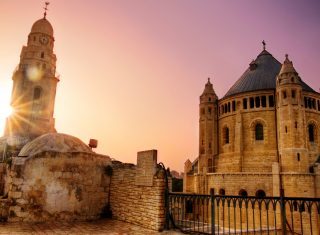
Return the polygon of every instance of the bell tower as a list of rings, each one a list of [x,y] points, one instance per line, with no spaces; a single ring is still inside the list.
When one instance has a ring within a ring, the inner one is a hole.
[[[34,23],[28,36],[27,46],[23,46],[20,55],[20,61],[13,74],[13,87],[11,101],[11,105],[13,109],[12,115],[7,118],[5,132],[5,136],[13,135],[26,136],[33,138],[46,133],[55,132],[54,107],[57,83],[60,81],[56,76],[56,56],[53,51],[54,43],[53,28],[50,23],[46,18],[47,5],[50,3],[46,3],[44,17]]]
[[[277,119],[279,147],[279,154],[281,166],[281,170],[284,172],[307,172],[308,168],[308,161],[306,141],[306,134],[305,125],[306,127],[305,113],[303,108],[302,87],[302,81],[294,67],[292,62],[289,59],[287,54],[285,61],[284,61],[276,82],[277,106]]]
[[[217,106],[218,98],[214,91],[213,87],[210,81],[210,78],[208,78],[208,82],[206,83],[205,88],[201,96],[200,95],[199,114],[200,118],[199,119],[199,156],[198,169],[199,173],[213,172],[214,157],[217,153],[217,147],[218,143],[217,138]]]

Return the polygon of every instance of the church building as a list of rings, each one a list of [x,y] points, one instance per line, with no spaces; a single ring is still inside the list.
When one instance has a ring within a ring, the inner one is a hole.
[[[200,97],[199,112],[199,155],[192,163],[189,159],[185,163],[184,186],[184,192],[206,194],[213,192],[220,195],[265,196],[279,196],[280,190],[284,190],[285,196],[300,197],[320,197],[320,94],[305,83],[299,75],[287,54],[282,64],[267,51],[263,41],[263,50],[249,65],[247,69],[222,98],[218,98],[209,79]]]

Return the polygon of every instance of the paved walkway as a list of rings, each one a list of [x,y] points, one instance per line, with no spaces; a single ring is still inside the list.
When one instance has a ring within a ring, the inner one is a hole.
[[[169,235],[178,235],[183,233],[172,231],[157,232],[156,231],[145,229],[135,225],[119,221],[106,219],[102,219],[97,221],[89,222],[63,222],[65,221],[58,222],[36,223],[22,223],[14,222],[0,223],[0,234],[9,234],[16,235],[25,234],[58,235],[70,235],[74,234],[79,235],[86,234],[95,235],[99,234],[118,235],[158,235],[162,234]]]

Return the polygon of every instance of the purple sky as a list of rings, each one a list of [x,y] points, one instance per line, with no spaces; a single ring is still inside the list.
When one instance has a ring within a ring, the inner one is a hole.
[[[87,143],[90,138],[97,138],[99,142],[98,152],[106,154],[125,162],[136,162],[136,151],[156,148],[159,152],[159,160],[174,169],[181,170],[187,158],[194,159],[198,153],[198,109],[199,97],[209,76],[211,76],[216,94],[221,98],[247,68],[249,63],[262,51],[262,40],[266,41],[268,51],[282,63],[287,52],[301,78],[314,89],[319,91],[319,60],[318,55],[320,51],[320,2],[315,0],[273,0],[263,1],[243,0],[239,1],[187,0],[165,0],[161,1],[141,0],[124,1],[120,0],[109,1],[105,0],[52,0],[49,9],[48,18],[55,30],[55,52],[58,58],[57,69],[61,75],[61,81],[58,85],[55,114],[57,128],[59,132],[75,135]],[[0,0],[0,84],[2,90],[11,90],[11,74],[19,62],[19,56],[22,45],[25,45],[33,22],[42,17],[42,1],[36,0],[21,1],[17,0]],[[2,99],[7,100],[8,93],[2,93]]]

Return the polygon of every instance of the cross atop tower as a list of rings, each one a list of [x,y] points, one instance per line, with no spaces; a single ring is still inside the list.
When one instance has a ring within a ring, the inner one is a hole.
[[[43,9],[45,10],[44,15],[44,19],[46,19],[47,12],[48,10],[48,4],[49,6],[50,2],[45,2],[45,7]]]
[[[263,45],[263,50],[266,50],[266,43],[263,39],[262,43]]]

